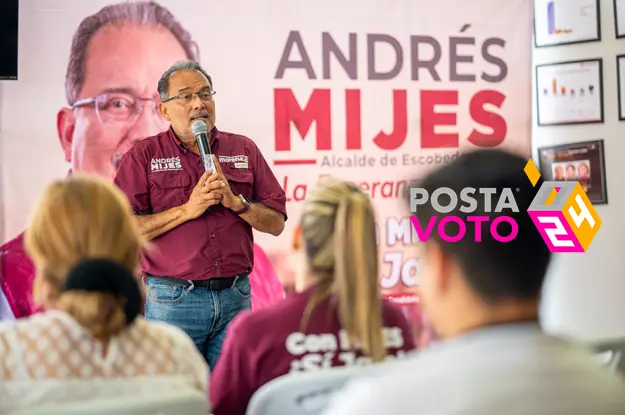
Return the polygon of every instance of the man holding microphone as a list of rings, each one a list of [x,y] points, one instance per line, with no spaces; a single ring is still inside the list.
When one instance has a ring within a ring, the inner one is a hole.
[[[256,145],[248,137],[220,131],[215,127],[214,89],[210,76],[194,61],[177,62],[165,72],[157,84],[161,101],[159,109],[164,118],[172,123],[170,129],[155,136],[144,139],[130,149],[120,163],[115,182],[127,195],[135,211],[141,231],[151,242],[151,249],[144,255],[142,266],[146,282],[146,318],[163,321],[181,328],[191,337],[212,368],[218,356],[228,324],[241,311],[251,307],[251,290],[248,276],[254,262],[252,229],[278,236],[283,230],[286,217],[285,194]],[[192,125],[205,123],[215,171],[206,171]]]

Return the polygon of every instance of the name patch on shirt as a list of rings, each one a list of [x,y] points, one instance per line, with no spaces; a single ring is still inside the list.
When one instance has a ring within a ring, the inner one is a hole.
[[[151,158],[151,172],[168,171],[175,171],[182,170],[182,167],[180,157],[170,157],[166,158]]]
[[[233,156],[219,156],[219,162],[220,164],[227,163],[233,163],[235,168],[240,169],[247,169],[249,168],[248,157],[247,155],[237,155]]]

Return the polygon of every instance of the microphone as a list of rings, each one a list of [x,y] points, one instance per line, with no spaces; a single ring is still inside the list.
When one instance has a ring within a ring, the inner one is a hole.
[[[192,125],[192,131],[194,135],[195,135],[203,165],[204,165],[205,171],[211,171],[215,174],[216,170],[212,157],[212,153],[209,145],[208,128],[205,122],[201,120],[195,120]]]

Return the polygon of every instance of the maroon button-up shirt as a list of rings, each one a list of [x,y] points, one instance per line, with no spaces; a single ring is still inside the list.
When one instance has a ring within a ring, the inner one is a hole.
[[[197,219],[188,221],[152,240],[151,247],[142,258],[142,272],[155,276],[170,277],[188,280],[200,280],[219,277],[229,277],[253,269],[253,235],[251,226],[232,211],[219,204],[211,207]],[[205,171],[200,157],[186,148],[177,138],[171,129],[138,142],[126,153],[121,162],[114,182],[127,196],[136,214],[154,214],[182,205],[187,202],[193,189]],[[219,131],[215,127],[211,132],[210,147],[218,160],[234,194],[241,194],[254,203],[259,203],[286,215],[286,197],[284,192],[255,143],[247,137]]]

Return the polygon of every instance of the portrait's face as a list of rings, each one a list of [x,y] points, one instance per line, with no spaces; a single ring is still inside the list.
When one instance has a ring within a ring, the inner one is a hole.
[[[184,142],[195,143],[195,137],[192,132],[192,125],[195,120],[202,120],[207,124],[209,131],[215,125],[215,109],[212,86],[207,79],[201,72],[193,70],[175,72],[169,79],[169,95],[172,99],[164,103],[160,104],[160,110],[164,118],[171,122],[172,127],[178,137]]]
[[[170,126],[158,110],[157,82],[162,74],[173,62],[188,59],[184,49],[172,34],[166,29],[156,25],[125,24],[120,26],[108,25],[100,29],[92,38],[88,48],[84,71],[84,85],[78,95],[78,102],[96,98],[96,102],[80,106],[74,109],[64,108],[59,112],[57,125],[60,141],[67,161],[71,163],[72,170],[97,174],[113,179],[120,159],[137,141],[166,130]]]
[[[554,169],[555,171],[555,172],[554,176],[555,180],[561,180],[564,178],[563,169],[561,166],[559,166]]]
[[[566,170],[567,180],[574,180],[576,177],[576,171],[574,166],[568,166]]]
[[[580,178],[584,179],[588,178],[589,170],[586,164],[581,164],[578,169],[578,173]]]

